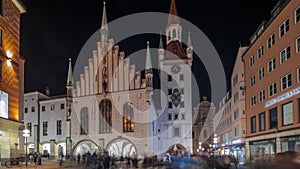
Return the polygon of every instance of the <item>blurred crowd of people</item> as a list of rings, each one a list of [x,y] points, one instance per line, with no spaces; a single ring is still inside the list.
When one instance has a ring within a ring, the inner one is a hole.
[[[273,159],[267,158],[260,158],[256,159],[252,165],[252,168],[257,169],[300,169],[300,153],[296,151],[287,151],[285,152],[277,153]]]
[[[141,160],[137,158],[137,154],[134,152],[130,157],[129,155],[125,157],[122,156],[120,157],[109,156],[107,152],[103,153],[97,153],[95,152],[91,154],[89,151],[81,155],[80,153],[77,153],[76,157],[78,164],[82,163],[86,164],[87,167],[94,167],[100,169],[108,169],[111,167],[116,166],[116,162],[119,161],[120,161],[129,167],[139,168],[138,167],[138,161]]]

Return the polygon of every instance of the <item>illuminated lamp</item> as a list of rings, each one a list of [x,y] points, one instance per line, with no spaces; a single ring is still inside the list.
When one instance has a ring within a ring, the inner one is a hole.
[[[12,53],[10,50],[6,50],[6,55],[9,61],[12,61],[13,54]]]

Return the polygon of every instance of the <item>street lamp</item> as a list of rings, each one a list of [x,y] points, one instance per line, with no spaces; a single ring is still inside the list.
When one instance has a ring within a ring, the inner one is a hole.
[[[25,128],[23,131],[23,135],[25,138],[25,147],[26,145],[25,157],[26,167],[28,163],[27,155],[28,157],[27,152],[27,139],[30,135],[30,131],[26,128],[28,127],[26,125]]]

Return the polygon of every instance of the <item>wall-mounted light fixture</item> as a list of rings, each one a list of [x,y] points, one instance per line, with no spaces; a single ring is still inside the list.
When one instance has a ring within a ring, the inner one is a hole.
[[[6,54],[8,61],[7,59],[7,63],[8,67],[12,67],[12,62],[11,64],[13,55],[12,52],[10,50],[6,50]]]
[[[10,50],[6,50],[6,55],[8,59],[8,60],[12,61],[13,54],[12,53]]]

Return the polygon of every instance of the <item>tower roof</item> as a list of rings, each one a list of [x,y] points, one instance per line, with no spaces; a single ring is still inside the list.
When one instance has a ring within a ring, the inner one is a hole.
[[[181,44],[178,40],[174,41],[173,41],[168,44],[166,48],[167,53],[166,54],[165,58],[166,60],[175,59],[188,59],[188,58]]]
[[[72,86],[73,83],[72,70],[71,58],[69,58],[69,66],[68,71],[67,82],[67,86]]]
[[[152,74],[152,65],[150,51],[149,44],[149,40],[147,43],[147,50],[146,61],[145,74]]]
[[[177,10],[175,2],[175,0],[172,0],[171,3],[169,14],[168,23],[167,27],[168,26],[174,24],[180,24],[180,20],[179,19]]]

